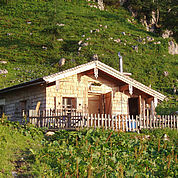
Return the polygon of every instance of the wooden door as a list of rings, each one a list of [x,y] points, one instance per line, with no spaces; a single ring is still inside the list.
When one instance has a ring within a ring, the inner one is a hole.
[[[112,92],[107,92],[109,93],[104,94],[104,114],[112,114]]]
[[[138,116],[139,114],[139,98],[129,98],[129,115],[133,115],[135,118],[137,114]]]
[[[4,110],[4,106],[0,105],[0,119],[2,117]]]
[[[89,94],[88,97],[88,110],[89,114],[99,114],[100,112],[100,95]]]

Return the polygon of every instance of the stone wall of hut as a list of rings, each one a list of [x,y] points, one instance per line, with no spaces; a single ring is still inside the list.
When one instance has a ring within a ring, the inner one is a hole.
[[[54,84],[47,87],[46,90],[46,109],[61,109],[63,104],[63,98],[65,97],[76,98],[77,102],[76,107],[77,111],[81,111],[87,113],[89,108],[88,103],[88,99],[90,95],[98,95],[105,94],[109,92],[112,92],[112,113],[110,114],[128,114],[128,100],[129,96],[123,93],[119,92],[119,86],[116,84],[101,77],[95,78],[93,74],[89,75],[83,74],[78,74],[68,77],[67,77],[58,81]],[[98,91],[94,89],[93,90],[92,84],[95,83],[100,83],[101,85]]]
[[[32,110],[36,108],[38,102],[40,102],[40,109],[45,109],[46,105],[46,98],[45,100],[46,95],[46,91],[45,86],[39,85],[35,86],[27,87],[25,88],[16,90],[3,94],[1,94],[1,98],[5,99],[5,103],[4,110],[6,115],[12,120],[17,120],[22,119],[22,110],[29,111],[27,110]]]

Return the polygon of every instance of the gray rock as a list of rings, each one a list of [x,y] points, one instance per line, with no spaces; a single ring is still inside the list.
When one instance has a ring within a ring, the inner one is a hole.
[[[56,25],[62,27],[60,26],[65,26],[65,24],[60,23],[62,24],[57,23]]]
[[[162,36],[164,39],[168,38],[173,35],[173,32],[169,30],[165,30],[162,35]]]
[[[115,40],[113,41],[119,43],[122,41],[119,39],[119,38]]]
[[[138,52],[138,46],[136,45],[137,46],[132,46],[133,49],[137,52]]]
[[[66,60],[65,58],[61,58],[59,61],[59,63],[58,63],[60,67],[64,65]]]
[[[150,41],[154,41],[154,38],[147,36],[147,41],[152,42]]]
[[[92,57],[93,62],[94,60],[98,60],[99,59],[97,54],[94,54]]]
[[[82,47],[87,46],[88,46],[88,42],[81,44]]]
[[[42,46],[42,49],[47,50],[47,47],[46,46]]]
[[[161,138],[165,141],[170,141],[169,136],[168,138],[167,134],[163,134],[165,135]]]
[[[0,61],[0,64],[6,64],[8,62],[6,61]]]
[[[57,39],[57,41],[63,41],[63,39]]]
[[[78,43],[78,45],[81,45],[83,41],[81,39]]]
[[[168,71],[164,71],[164,75],[166,78],[169,74],[169,72]]]
[[[171,54],[173,55],[178,54],[178,44],[177,43],[173,41],[169,41],[168,43],[169,45],[168,50],[170,55]]]
[[[104,10],[104,5],[103,0],[98,0],[98,7],[100,10]]]
[[[154,44],[161,44],[161,42],[159,40],[158,42],[154,42]]]
[[[126,33],[124,32],[121,33],[124,35],[126,35]]]
[[[0,74],[7,74],[9,72],[5,69],[0,69]]]
[[[49,131],[44,135],[49,136],[51,136],[55,134],[55,132]]]

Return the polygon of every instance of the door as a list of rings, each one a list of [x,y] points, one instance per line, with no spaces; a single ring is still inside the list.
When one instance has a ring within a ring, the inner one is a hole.
[[[112,114],[112,92],[107,92],[109,93],[104,94],[104,114]]]
[[[129,98],[129,115],[133,115],[135,119],[136,115],[139,115],[139,106],[138,108],[139,104],[139,98]]]
[[[100,106],[100,95],[94,94],[89,94],[88,97],[88,110],[89,114],[100,114],[101,111]]]
[[[2,105],[0,105],[0,118],[1,118],[4,112],[4,106]]]

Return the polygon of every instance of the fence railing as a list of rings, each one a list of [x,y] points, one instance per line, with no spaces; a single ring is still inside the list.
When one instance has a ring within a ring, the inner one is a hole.
[[[35,112],[31,112],[29,115],[29,120],[30,122],[38,127],[46,127],[50,129],[66,129],[87,128],[91,127],[95,128],[100,127],[98,128],[112,129],[118,131],[120,130],[125,131],[137,131],[144,128],[150,129],[153,128],[164,128],[168,127],[174,129],[178,129],[178,117],[174,115],[169,115],[150,117],[135,116],[125,115],[117,115],[97,114],[92,115],[79,113],[65,113],[65,114],[58,112],[60,113],[50,113],[46,112],[39,115]]]

